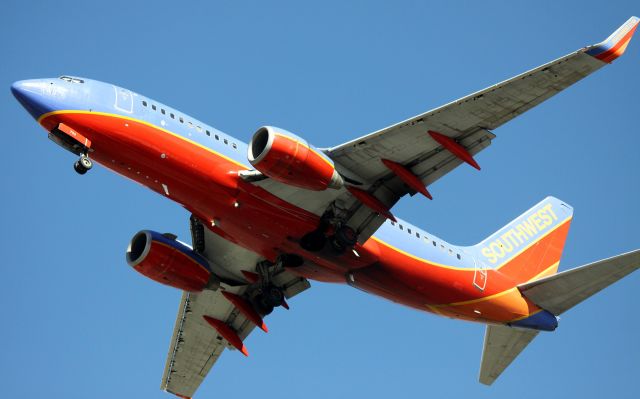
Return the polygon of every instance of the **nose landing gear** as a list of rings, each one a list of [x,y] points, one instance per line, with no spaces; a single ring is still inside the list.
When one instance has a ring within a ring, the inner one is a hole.
[[[79,160],[74,163],[74,169],[78,174],[83,175],[89,170],[92,168],[93,164],[89,157],[85,154],[82,154],[79,159]]]

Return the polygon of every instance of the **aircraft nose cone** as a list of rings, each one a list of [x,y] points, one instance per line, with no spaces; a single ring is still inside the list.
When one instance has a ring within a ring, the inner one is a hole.
[[[22,81],[17,81],[12,84],[11,87],[11,91],[14,96],[18,101],[22,102],[26,97],[25,82],[27,82],[28,81],[20,80]]]
[[[11,90],[13,95],[30,114],[36,119],[41,115],[47,111],[46,100],[46,95],[45,91],[48,83],[40,80],[22,80],[14,82],[11,86]]]

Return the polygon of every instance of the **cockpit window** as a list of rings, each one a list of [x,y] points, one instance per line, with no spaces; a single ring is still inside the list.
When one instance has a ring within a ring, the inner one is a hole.
[[[61,76],[60,79],[68,82],[75,83],[80,83],[80,84],[84,83],[84,80],[77,78],[66,76]]]

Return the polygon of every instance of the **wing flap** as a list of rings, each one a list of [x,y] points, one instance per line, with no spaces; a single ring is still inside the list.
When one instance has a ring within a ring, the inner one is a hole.
[[[519,329],[497,325],[488,325],[486,328],[479,379],[480,382],[486,385],[491,385],[524,349],[537,335],[539,331]]]
[[[640,249],[631,252],[595,262],[587,265],[569,270],[538,280],[518,286],[523,295],[540,307],[549,311],[555,315],[560,315],[586,299],[634,271],[640,268]]]

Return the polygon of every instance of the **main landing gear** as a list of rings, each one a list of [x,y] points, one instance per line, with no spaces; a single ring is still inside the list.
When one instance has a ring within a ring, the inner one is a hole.
[[[306,234],[300,241],[301,248],[311,252],[318,252],[322,250],[328,242],[336,253],[341,254],[348,248],[353,247],[357,242],[357,233],[350,227],[346,225],[342,225],[337,227],[331,236],[327,237],[325,232],[326,227],[321,225],[318,229]]]
[[[263,316],[267,315],[273,312],[274,308],[282,306],[288,309],[283,289],[279,287],[273,282],[273,278],[276,273],[286,267],[294,268],[300,266],[304,263],[304,259],[297,255],[293,254],[282,254],[278,259],[276,263],[265,261],[259,262],[256,266],[256,282],[259,282],[259,286],[250,294],[250,300],[255,310]]]
[[[74,164],[74,169],[78,174],[83,175],[89,170],[93,167],[93,163],[90,159],[86,154],[81,154],[79,159]]]
[[[281,289],[272,285],[260,288],[259,292],[254,296],[252,301],[255,308],[257,312],[263,315],[267,315],[271,313],[275,308],[283,305],[285,301],[284,295]]]

